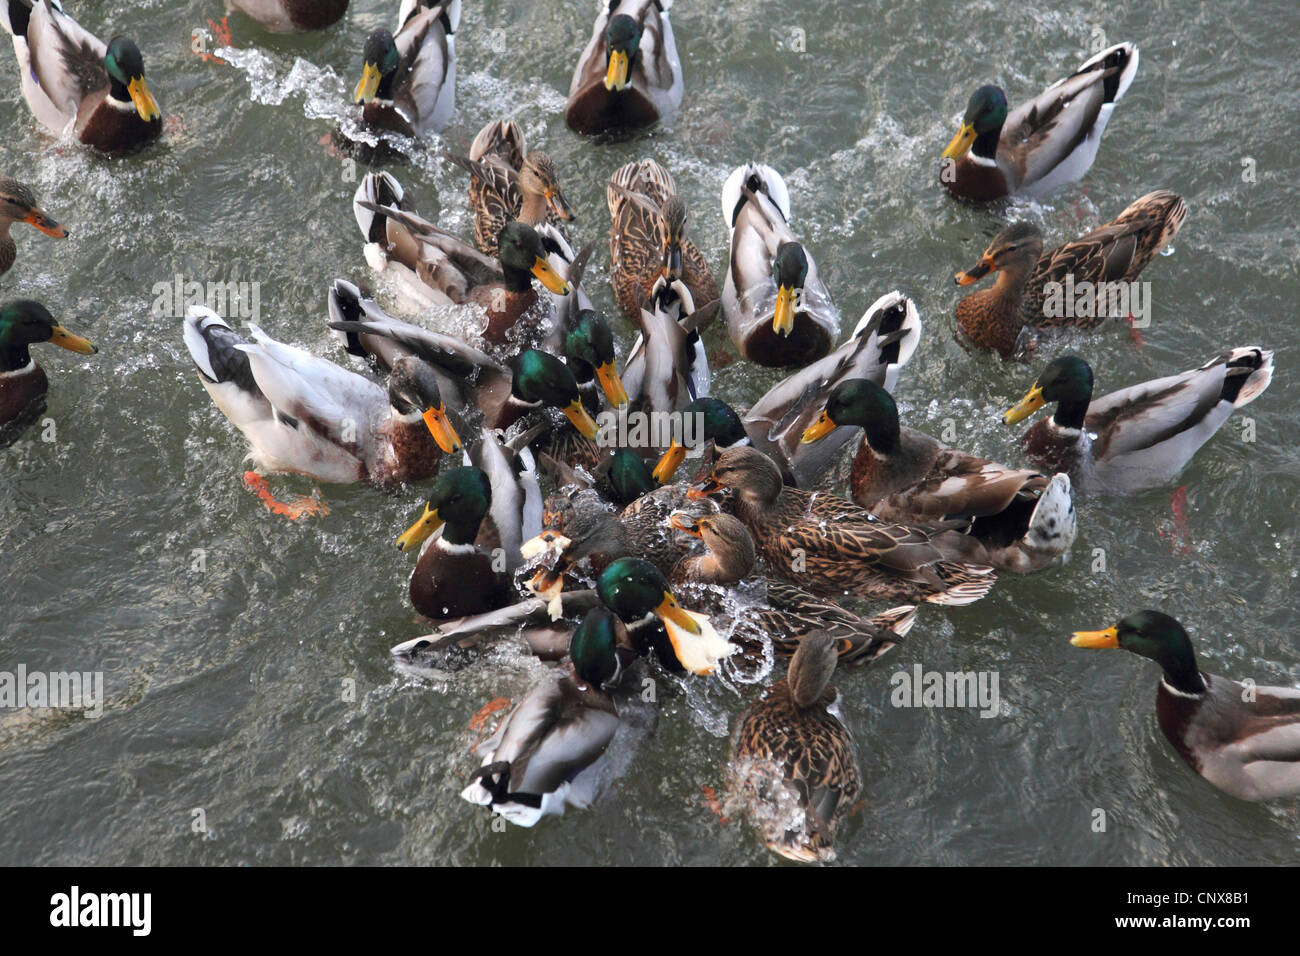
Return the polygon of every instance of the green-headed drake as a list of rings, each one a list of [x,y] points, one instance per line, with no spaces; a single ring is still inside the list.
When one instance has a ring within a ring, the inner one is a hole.
[[[373,270],[392,274],[403,301],[415,311],[445,305],[478,305],[488,319],[480,334],[495,346],[520,337],[508,335],[518,326],[528,335],[555,326],[562,301],[574,290],[566,277],[557,272],[557,259],[534,227],[518,221],[506,223],[497,238],[497,257],[486,256],[471,244],[407,210],[406,192],[391,173],[366,173],[352,199],[352,211],[366,241],[365,257]],[[541,302],[531,281],[535,278],[553,295]]]
[[[596,798],[602,769],[599,765],[619,726],[618,710],[606,690],[617,683],[620,670],[618,651],[620,623],[609,610],[599,606],[589,611],[569,639],[569,660],[556,676],[545,677],[507,716],[493,736],[475,749],[483,755],[483,763],[461,795],[468,802],[485,806],[515,825],[531,827],[547,814],[563,814],[568,806],[585,810]]]
[[[669,16],[673,0],[610,0],[597,16],[590,41],[580,57],[572,77],[565,117],[567,125],[577,133],[589,134],[614,129],[632,129],[651,125],[675,112],[680,105],[683,91],[682,73]]]
[[[1220,428],[1236,409],[1251,403],[1270,385],[1273,371],[1273,352],[1252,346],[1225,351],[1193,370],[1131,386],[1093,400],[1093,370],[1079,356],[1065,355],[1049,362],[1022,401],[1005,413],[1003,423],[1011,425],[1022,421],[1050,403],[1058,406],[1052,415],[1032,425],[1021,441],[1028,457],[1052,472],[1066,472],[1083,491],[1126,494],[1161,486],[1173,480],[1195,454]]]
[[[803,441],[809,443],[824,439],[838,428],[862,427],[862,439],[850,471],[850,493],[855,503],[886,521],[925,523],[952,518],[975,518],[969,533],[984,546],[987,562],[1000,570],[1026,573],[1048,567],[1068,552],[1078,531],[1069,475],[1048,476],[1030,469],[1014,469],[946,446],[927,435],[900,425],[896,403],[890,394],[867,379],[852,379],[835,386],[819,418],[804,432]]]
[[[161,111],[146,85],[144,63],[140,50],[132,39],[115,35],[107,45],[66,14],[58,0],[6,0],[0,4],[0,22],[11,35],[18,63],[23,95],[36,118],[57,137],[69,132],[84,144],[112,154],[133,150],[157,139],[162,130]]]
[[[30,300],[13,300],[0,305],[0,441],[11,441],[45,411],[48,377],[30,354],[30,345],[47,342],[82,355],[95,354],[98,350],[90,341],[66,330],[41,303]]]
[[[664,575],[650,562],[634,557],[623,557],[611,563],[600,576],[597,585],[597,592],[602,602],[623,621],[629,624],[641,622],[651,615],[658,619],[667,635],[673,653],[680,666],[695,674],[711,674],[720,660],[733,652],[737,647],[718,636],[710,624],[707,616],[687,610],[679,605]]]
[[[455,106],[456,60],[455,39],[461,12],[461,0],[402,0],[396,33],[381,29],[370,34],[364,43],[362,76],[355,89],[353,99],[356,104],[363,104],[361,120],[368,127],[414,137],[441,130],[449,123]]]
[[[1222,791],[1244,800],[1259,801],[1300,795],[1300,690],[1290,687],[1269,687],[1239,682],[1200,671],[1189,635],[1177,620],[1157,610],[1144,610],[1129,615],[1105,630],[1075,632],[1070,643],[1083,648],[1120,648],[1151,659],[1161,666],[1163,673],[1156,699],[1156,713],[1160,728],[1181,758],[1196,772]]]
[[[722,190],[722,212],[730,234],[730,262],[722,293],[722,308],[733,343],[744,357],[766,367],[802,367],[828,354],[840,332],[840,318],[819,275],[816,261],[792,231],[789,191],[782,177],[772,167],[752,162],[734,169]]]
[[[940,181],[955,198],[979,202],[1018,194],[1036,197],[1083,176],[1092,165],[1112,111],[1133,80],[1139,64],[1138,48],[1125,42],[1099,52],[1069,76],[1048,87],[1043,93],[1009,112],[1004,91],[995,85],[980,86],[971,96],[959,130],[943,152]]]
[[[513,596],[504,553],[493,555],[478,544],[480,528],[491,507],[492,491],[488,476],[478,467],[462,466],[440,475],[418,520],[397,539],[398,549],[408,552],[418,547],[437,531],[442,533],[422,550],[410,580],[409,591],[412,604],[421,615],[432,620],[454,619],[494,610],[511,602]]]

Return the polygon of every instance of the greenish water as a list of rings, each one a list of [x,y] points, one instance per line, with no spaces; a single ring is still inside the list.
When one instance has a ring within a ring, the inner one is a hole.
[[[1085,60],[1096,31],[1141,46],[1142,65],[1085,180],[1014,212],[1038,220],[1052,245],[1081,233],[1155,187],[1178,190],[1191,209],[1173,254],[1151,264],[1153,319],[1139,350],[1121,326],[1082,342],[1102,391],[1197,365],[1224,347],[1257,344],[1277,350],[1274,384],[1248,411],[1258,435],[1248,444],[1232,421],[1185,470],[1185,526],[1176,542],[1170,488],[1119,501],[1081,501],[1079,538],[1069,565],[1026,579],[1005,577],[988,599],[966,609],[923,608],[908,642],[876,666],[837,677],[859,750],[866,802],[841,834],[841,861],[870,864],[1283,864],[1297,861],[1300,830],[1293,805],[1247,805],[1220,794],[1185,768],[1154,724],[1155,667],[1134,657],[1071,649],[1070,630],[1104,626],[1135,607],[1162,606],[1189,626],[1207,670],[1268,684],[1300,684],[1295,496],[1300,492],[1296,205],[1291,137],[1300,119],[1293,2],[1262,2],[1236,8],[1171,0],[1124,9],[1096,0],[1031,8],[993,3],[677,3],[673,17],[687,84],[682,113],[669,125],[630,140],[590,143],[563,128],[564,96],[596,4],[474,0],[462,19],[456,118],[440,140],[395,171],[420,212],[468,235],[462,174],[436,157],[439,146],[463,149],[484,122],[508,112],[557,160],[581,240],[599,244],[586,287],[611,316],[604,179],[623,162],[649,154],[669,167],[692,210],[692,231],[720,275],[727,250],[717,191],[735,164],[758,157],[786,175],[800,231],[849,327],[879,294],[898,287],[918,302],[926,332],[897,392],[906,422],[936,434],[953,418],[959,446],[1002,460],[1018,460],[1013,436],[997,418],[1029,385],[1035,371],[964,351],[954,338],[952,273],[974,264],[1000,218],[947,201],[936,184],[937,159],[972,88],[996,80],[1016,103]],[[389,496],[363,488],[325,487],[329,517],[295,525],[273,517],[239,484],[246,444],[202,390],[180,338],[180,318],[152,314],[154,284],[172,278],[260,283],[261,323],[272,335],[344,361],[325,329],[327,285],[338,276],[369,279],[351,209],[347,168],[321,146],[359,73],[363,36],[394,18],[397,3],[357,0],[342,23],[316,36],[277,38],[234,16],[232,65],[207,64],[190,54],[190,38],[221,1],[67,4],[89,30],[135,36],[169,127],[164,143],[116,162],[47,138],[20,100],[12,54],[0,51],[0,171],[30,182],[74,237],[61,243],[20,228],[18,262],[0,292],[37,298],[102,349],[93,359],[43,349],[56,441],[35,430],[0,456],[0,670],[103,670],[109,702],[100,720],[39,711],[0,712],[0,863],[757,863],[774,862],[745,826],[722,826],[702,801],[702,787],[722,787],[727,728],[748,698],[706,681],[663,687],[657,724],[618,783],[591,811],[503,832],[457,794],[471,768],[469,719],[489,698],[521,696],[543,671],[508,642],[438,684],[395,673],[387,648],[422,632],[405,600],[411,561],[391,544],[418,509],[419,489]],[[919,663],[927,670],[997,671],[1004,714],[985,721],[972,710],[891,708],[889,675]],[[776,377],[738,363],[717,370],[714,393],[744,405]],[[311,482],[279,478],[278,493],[310,493]],[[1107,832],[1092,832],[1096,808],[1107,811]],[[731,351],[719,326],[710,353]]]

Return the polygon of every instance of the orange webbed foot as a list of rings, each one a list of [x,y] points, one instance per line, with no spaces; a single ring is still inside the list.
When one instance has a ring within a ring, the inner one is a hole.
[[[233,46],[227,17],[223,17],[219,23],[210,18],[207,19],[207,24],[212,35],[214,46],[219,47],[229,47]],[[202,61],[217,64],[224,64],[226,61],[203,49],[198,48],[198,35],[196,31],[194,52]]]
[[[482,730],[488,723],[493,715],[509,707],[511,701],[507,698],[497,697],[487,703],[476,712],[469,722],[469,729],[477,731]]]
[[[704,798],[704,803],[715,816],[717,816],[722,826],[727,826],[729,822],[723,811],[722,803],[716,792],[712,787],[705,785],[701,787]]]
[[[267,509],[273,513],[294,520],[304,517],[317,517],[327,515],[330,510],[325,502],[311,497],[299,497],[288,503],[282,502],[275,498],[264,478],[253,471],[245,471],[243,478],[244,485],[254,492]]]

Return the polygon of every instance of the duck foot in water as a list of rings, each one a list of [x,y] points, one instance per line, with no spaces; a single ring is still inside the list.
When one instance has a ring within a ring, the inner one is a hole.
[[[245,471],[243,478],[244,485],[254,492],[267,509],[273,513],[294,520],[308,516],[316,517],[327,515],[330,510],[325,502],[311,497],[300,497],[288,503],[281,502],[273,496],[265,479],[253,471]]]

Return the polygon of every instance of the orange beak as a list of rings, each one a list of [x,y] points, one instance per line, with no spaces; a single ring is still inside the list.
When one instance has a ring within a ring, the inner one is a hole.
[[[963,273],[958,273],[955,277],[956,284],[963,286],[973,284],[985,276],[991,271],[997,271],[992,255],[986,251],[977,265]]]
[[[66,238],[69,234],[67,229],[38,209],[32,209],[22,221],[55,238]]]

